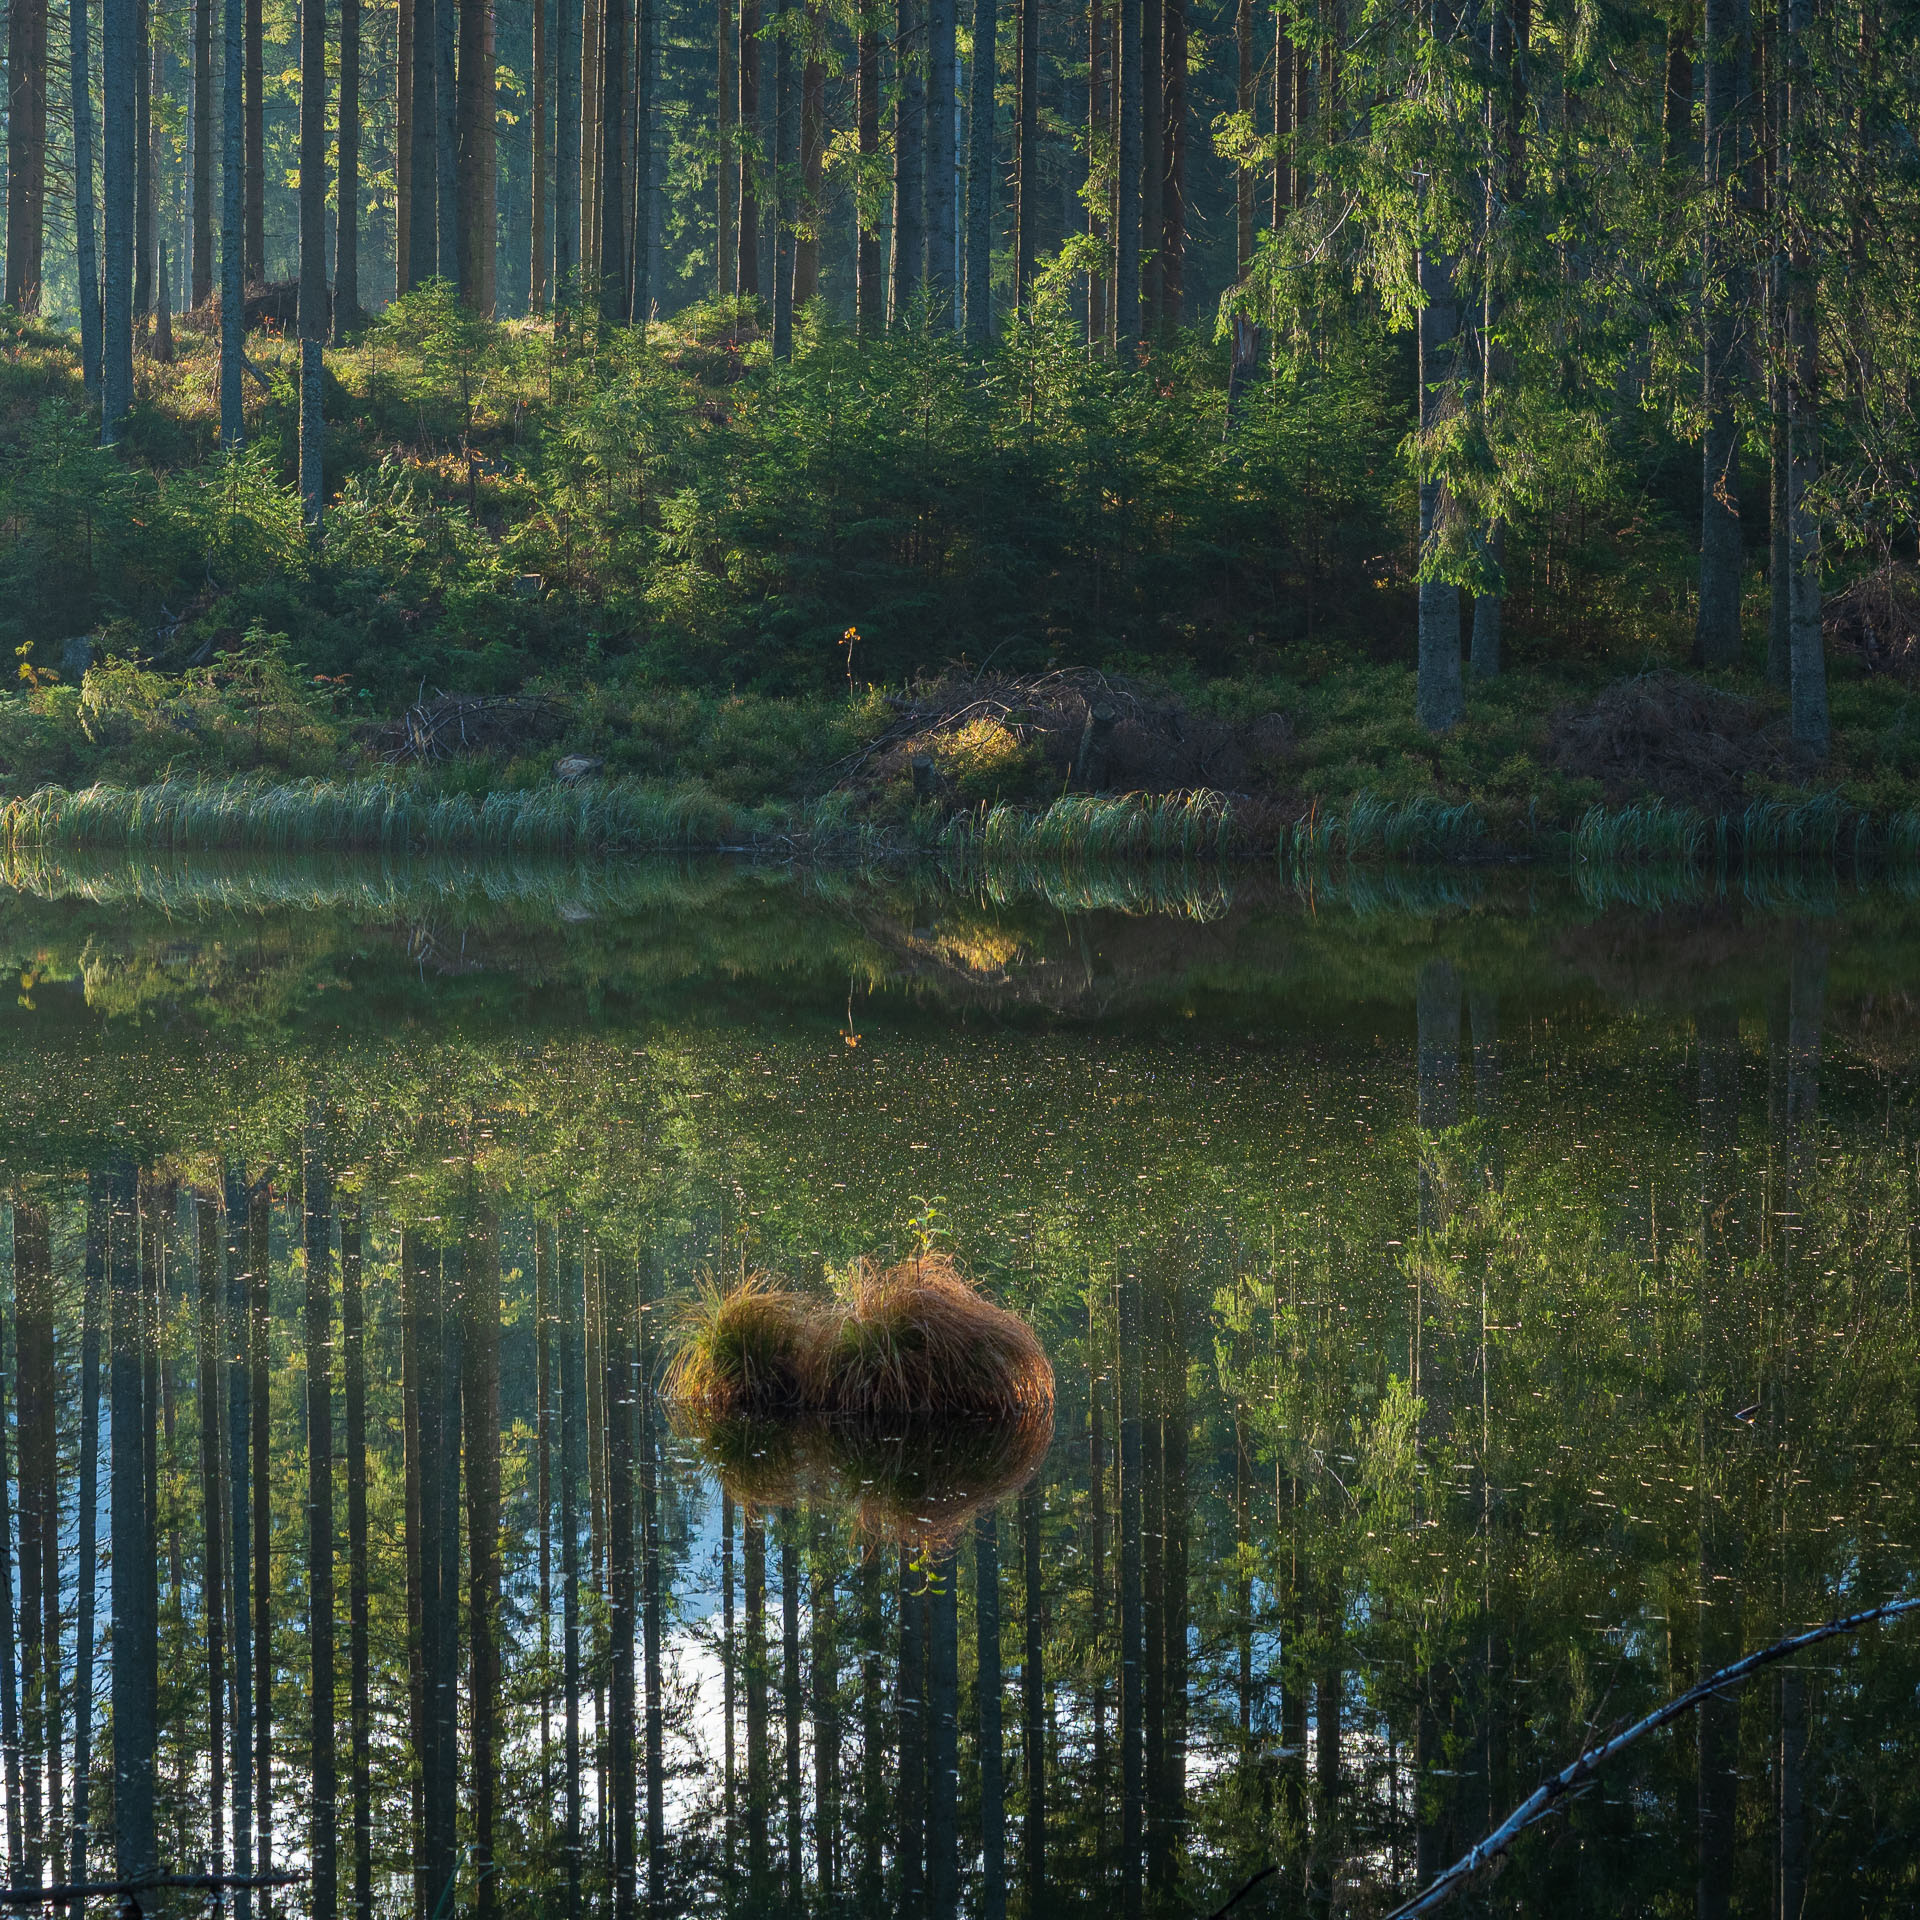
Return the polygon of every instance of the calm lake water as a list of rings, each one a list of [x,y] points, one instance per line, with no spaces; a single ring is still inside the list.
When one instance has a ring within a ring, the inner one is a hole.
[[[8,1590],[4,1814],[15,1881],[240,1871],[307,1876],[226,1895],[239,1915],[1211,1914],[1264,1869],[1235,1915],[1386,1914],[1588,1744],[1750,1649],[1912,1587],[1919,1562],[1920,905],[1828,890],[1637,908],[1543,878],[1375,877],[1307,897],[1161,875],[1005,904],[907,885],[717,872],[462,871],[326,865],[35,869],[0,895],[0,944],[18,983],[0,1017]],[[1451,1910],[1519,1914],[1875,1915],[1920,1912],[1920,1619],[1828,1643],[1638,1743]],[[654,1388],[695,1287],[760,1269],[822,1292],[855,1260],[936,1245],[1041,1330],[1057,1371],[1052,1434],[688,1432]],[[147,1911],[204,1912],[203,1893],[146,1894]]]

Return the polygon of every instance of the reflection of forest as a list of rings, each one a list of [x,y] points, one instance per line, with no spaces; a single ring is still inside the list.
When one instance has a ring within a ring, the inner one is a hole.
[[[1690,924],[1661,939],[1614,923],[1205,926],[1181,958],[1059,1020],[1066,998],[939,989],[911,955],[1053,956],[1125,932],[818,902],[747,937],[750,912],[695,892],[713,918],[635,956],[610,937],[551,963],[434,973],[400,945],[318,920],[15,928],[21,1003],[0,1026],[0,1146],[9,1193],[0,1736],[10,1867],[23,1880],[296,1865],[310,1882],[231,1897],[239,1913],[771,1911],[1206,1913],[1272,1863],[1239,1912],[1373,1912],[1452,1858],[1589,1738],[1747,1649],[1910,1579],[1920,1492],[1913,1021],[1868,929]],[[1052,1445],[1034,1476],[920,1546],[862,1523],[859,1458],[831,1484],[735,1462],[724,1487],[655,1398],[675,1311],[697,1274],[767,1265],[805,1286],[931,1232],[1046,1335],[1059,1389]],[[1491,1898],[1526,1913],[1893,1911],[1916,1831],[1913,1631],[1893,1628],[1714,1702],[1526,1841]]]

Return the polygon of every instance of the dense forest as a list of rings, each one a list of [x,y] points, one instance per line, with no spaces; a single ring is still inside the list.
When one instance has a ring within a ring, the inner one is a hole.
[[[131,1863],[313,1875],[250,1895],[254,1912],[878,1912],[1210,1911],[1264,1865],[1280,1870],[1256,1911],[1376,1911],[1462,1849],[1587,1735],[1778,1632],[1899,1586],[1914,1529],[1914,1023],[1867,928],[1721,923],[1676,944],[1528,937],[1475,915],[1399,920],[1393,938],[1275,921],[1190,955],[1212,996],[1171,965],[1084,1022],[1037,1023],[995,973],[1050,926],[893,902],[866,931],[799,899],[732,919],[716,891],[692,936],[654,914],[654,944],[515,948],[500,919],[436,950],[328,914],[140,915],[30,901],[7,952],[30,983],[0,1022],[6,1538],[22,1603],[0,1626],[10,1867],[29,1883]],[[1913,1642],[1893,1630],[1719,1700],[1537,1836],[1464,1912],[1897,1908],[1911,1888]],[[700,1274],[763,1265],[820,1291],[858,1254],[934,1238],[1045,1333],[1059,1382],[1051,1449],[1025,1486],[968,1485],[957,1528],[926,1517],[937,1468],[896,1432],[837,1487],[708,1450],[661,1403],[659,1368]],[[930,992],[887,928],[976,949],[970,987],[1000,1019],[961,1022],[963,969]],[[1078,928],[1103,953],[1135,923]]]
[[[833,785],[833,751],[782,756],[779,731],[858,755],[882,730],[864,694],[932,675],[1087,673],[1157,686],[1209,724],[1269,729],[1271,752],[1140,775],[1132,785],[1469,797],[1536,820],[1652,792],[1707,812],[1830,786],[1876,816],[1912,804],[1920,362],[1910,289],[1920,274],[1920,24],[1905,6],[1524,0],[1398,8],[1318,4],[787,0],[414,0],[370,6],[22,0],[8,12],[3,627],[21,662],[0,726],[7,785],[144,772],[107,737],[144,732],[164,765],[330,770],[409,752],[363,730],[427,694],[533,701],[493,727],[489,779],[552,742],[644,774],[631,716],[665,696],[774,701],[743,723],[789,793]],[[269,680],[299,695],[284,741],[219,717]],[[1620,715],[1604,691],[1624,673],[1688,667]],[[919,797],[975,798],[942,761]],[[1016,798],[1047,783],[1026,764],[998,783]],[[667,771],[706,779],[697,750]]]

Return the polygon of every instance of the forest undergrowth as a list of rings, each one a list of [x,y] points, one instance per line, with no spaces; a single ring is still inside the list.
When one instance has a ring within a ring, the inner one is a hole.
[[[181,327],[173,361],[142,360],[137,403],[119,448],[95,446],[71,338],[10,316],[0,328],[0,636],[17,657],[17,686],[0,697],[0,794],[113,789],[14,812],[11,834],[139,836],[153,786],[175,844],[367,845],[369,811],[414,820],[427,847],[517,835],[589,842],[560,778],[618,798],[610,845],[878,839],[983,857],[994,838],[1040,858],[1047,834],[1115,839],[1114,857],[1152,855],[1151,806],[1072,819],[1056,803],[1122,794],[1226,796],[1236,846],[1309,852],[1330,820],[1387,822],[1421,854],[1524,850],[1579,832],[1591,848],[1708,844],[1813,803],[1893,851],[1920,796],[1920,739],[1907,660],[1854,643],[1844,594],[1829,641],[1834,749],[1824,769],[1798,760],[1762,664],[1765,525],[1754,527],[1749,662],[1707,674],[1691,670],[1690,456],[1651,422],[1620,426],[1606,457],[1553,478],[1508,531],[1506,670],[1470,685],[1466,721],[1436,736],[1414,717],[1413,367],[1403,338],[1357,328],[1271,360],[1228,421],[1226,349],[1187,332],[1129,368],[1086,355],[1064,301],[1043,302],[984,358],[930,328],[861,341],[811,316],[790,362],[774,363],[750,305],[716,302],[646,331],[474,319],[437,283],[400,300],[327,365],[327,532],[309,542],[294,481],[298,408],[291,343],[252,337],[248,445],[218,450],[215,341]]]

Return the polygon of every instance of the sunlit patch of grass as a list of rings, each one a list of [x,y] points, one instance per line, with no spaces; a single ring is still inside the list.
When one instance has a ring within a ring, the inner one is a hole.
[[[724,1292],[714,1283],[704,1283],[683,1318],[678,1341],[663,1383],[663,1393],[674,1403],[721,1412],[763,1412],[799,1406],[805,1394],[808,1349],[814,1338],[813,1303],[780,1287],[765,1274],[754,1274]]]
[[[980,1296],[945,1254],[930,1253],[889,1268],[861,1261],[841,1298],[816,1301],[784,1291],[764,1276],[753,1276],[727,1293],[705,1288],[687,1316],[663,1389],[672,1400],[716,1412],[753,1413],[790,1409],[823,1415],[1017,1418],[1050,1412],[1054,1387],[1051,1364],[1039,1339],[1021,1318]]]

